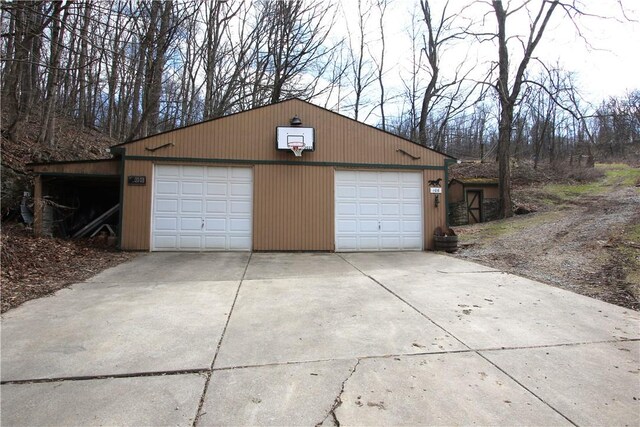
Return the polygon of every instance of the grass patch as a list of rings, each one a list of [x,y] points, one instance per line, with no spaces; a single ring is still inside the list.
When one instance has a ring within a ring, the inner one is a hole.
[[[562,215],[558,212],[546,212],[529,215],[513,217],[508,219],[488,222],[484,224],[480,232],[469,235],[461,234],[460,238],[462,241],[490,239],[506,236],[528,229],[535,227],[535,226],[555,220]]]
[[[549,195],[562,201],[571,201],[586,195],[596,195],[601,194],[611,187],[616,186],[634,186],[640,179],[640,168],[636,168],[623,164],[598,164],[594,167],[604,172],[604,178],[594,182],[578,184],[551,184],[544,187],[543,191],[549,194]]]
[[[625,235],[626,240],[628,240],[632,241],[636,243],[640,243],[640,224],[636,224],[636,225],[631,226],[626,230]]]
[[[634,168],[624,164],[609,164],[605,165],[597,165],[605,170],[605,183],[608,185],[634,186],[640,179],[640,168]]]

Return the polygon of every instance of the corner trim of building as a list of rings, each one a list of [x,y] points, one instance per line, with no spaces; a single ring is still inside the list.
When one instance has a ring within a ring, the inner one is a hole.
[[[448,228],[450,227],[449,206],[449,190],[448,186],[449,182],[449,165],[457,163],[457,160],[448,159],[444,159],[444,173],[445,177],[444,181],[445,195],[444,199],[445,205],[445,211],[446,227]]]
[[[120,183],[119,206],[120,204],[119,213],[118,225],[117,240],[117,248],[122,251],[122,234],[123,224],[124,202],[124,193],[125,187],[124,183],[125,165],[125,148],[118,148],[112,150],[116,155],[116,153],[120,155],[119,174]]]

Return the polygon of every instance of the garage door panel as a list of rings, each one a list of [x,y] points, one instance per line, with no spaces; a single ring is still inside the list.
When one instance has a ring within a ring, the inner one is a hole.
[[[152,250],[250,250],[252,245],[252,179],[253,173],[251,168],[240,168],[197,166],[157,165],[154,171],[154,191],[152,227]]]
[[[378,182],[379,176],[377,172],[373,172],[363,171],[365,172],[360,171],[362,172],[357,172],[357,178],[359,183],[361,184],[365,184],[370,183],[377,184]]]
[[[230,197],[246,197],[251,196],[252,192],[252,187],[251,183],[232,183],[230,186]]]
[[[384,220],[380,221],[380,231],[383,232],[391,232],[398,233],[401,231],[400,228],[400,221],[398,220]]]
[[[228,178],[228,172],[227,168],[211,167],[207,167],[206,171],[206,175],[209,181],[210,180],[215,180],[223,182],[226,182]]]
[[[422,228],[422,224],[421,221],[402,220],[402,230],[403,234],[410,233],[421,233]]]
[[[358,240],[356,235],[341,235],[336,237],[336,248],[342,248],[346,247],[350,248],[354,248],[358,247]]]
[[[373,199],[378,200],[379,196],[379,188],[376,186],[370,186],[366,185],[368,186],[360,186],[358,189],[358,197],[362,199]]]
[[[402,190],[402,196],[404,200],[421,200],[422,198],[422,192],[421,188],[415,187],[404,187]]]
[[[359,214],[362,216],[373,215],[377,217],[379,213],[379,204],[377,203],[361,203],[359,206]]]
[[[178,221],[176,217],[170,217],[166,218],[164,217],[158,217],[154,223],[155,230],[162,231],[169,231],[176,232],[178,228]]]
[[[357,211],[357,204],[352,202],[339,202],[336,204],[336,208],[338,215],[356,215]]]
[[[158,180],[155,185],[154,191],[158,195],[179,195],[179,181],[170,181]]]
[[[215,250],[213,249],[218,249],[222,247],[228,247],[227,240],[227,236],[223,234],[218,235],[205,235],[203,239],[204,241],[204,249]]]
[[[184,182],[183,180],[181,187],[181,195],[186,196],[202,196],[204,193],[204,186],[202,182]]]
[[[214,213],[214,214],[221,213],[226,213],[227,211],[227,203],[229,203],[225,200],[208,200],[206,203],[206,209],[205,213],[209,214]]]
[[[381,187],[380,192],[380,196],[383,200],[387,199],[395,200],[399,200],[400,196],[400,189],[397,187]]]
[[[357,182],[358,178],[358,172],[354,171],[339,171],[340,175],[340,181],[343,183],[351,183],[355,184]]]
[[[156,249],[173,249],[177,247],[177,236],[173,235],[156,235],[154,242]]]
[[[163,167],[161,168],[156,168],[155,176],[159,178],[170,177],[176,178],[181,176],[180,175],[181,167],[176,165],[163,165]]]
[[[421,247],[423,242],[422,240],[422,236],[403,236],[402,238],[402,242],[401,249],[404,250],[409,250],[413,249],[417,247]]]
[[[422,181],[423,177],[421,173],[404,173],[402,174],[401,175],[401,180],[403,184],[413,184],[417,187],[421,187],[422,185]]]
[[[218,232],[225,233],[227,230],[227,220],[224,218],[206,218],[205,223],[204,232]]]
[[[200,235],[181,235],[179,238],[179,248],[185,250],[200,250],[202,246],[202,239]]]
[[[235,181],[235,180],[240,181],[245,180],[243,181],[251,182],[252,180],[252,170],[247,168],[231,168],[229,169],[230,173],[229,174],[231,179]]]
[[[336,189],[336,196],[340,198],[353,198],[355,199],[357,195],[356,185],[355,184],[352,184],[348,185],[338,185]]]
[[[400,212],[400,207],[398,203],[382,203],[381,206],[381,215],[384,216],[398,216]]]
[[[251,202],[247,201],[242,201],[232,200],[230,203],[230,213],[233,214],[245,214],[249,215],[251,214],[252,206]]]
[[[178,213],[178,199],[162,199],[160,198],[156,200],[155,207],[155,211],[159,213],[174,214]]]
[[[386,172],[379,175],[379,182],[385,184],[383,183],[391,184],[395,184],[397,185],[400,181],[401,183],[400,177],[401,173],[390,172]]]
[[[335,239],[337,251],[421,250],[423,246],[422,172],[354,171],[336,171],[335,178]]]
[[[353,220],[339,220],[336,224],[337,231],[341,233],[356,233],[357,231],[357,221]]]
[[[202,179],[204,176],[204,167],[190,166],[192,167],[183,167],[182,170],[182,177],[185,178],[198,178]]]
[[[415,216],[420,217],[422,213],[422,203],[415,202],[413,203],[407,202],[405,201],[402,206],[402,210],[403,216],[407,217],[408,216]]]
[[[201,214],[203,211],[203,201],[200,199],[181,199],[180,213],[185,214]]]
[[[381,236],[380,241],[381,239],[381,246],[388,250],[399,250],[403,249],[401,242],[401,238],[400,237],[396,235],[397,236]]]
[[[200,231],[202,228],[202,217],[183,217],[185,216],[179,218],[179,231]]]
[[[363,235],[358,237],[358,250],[379,250],[380,244],[378,235],[372,236]]]
[[[244,231],[251,226],[251,219],[249,218],[242,219],[236,218],[231,218],[229,221],[229,231],[234,232],[242,232]]]
[[[377,233],[379,230],[379,222],[376,218],[376,220],[371,220],[361,219],[359,222],[358,232],[362,233],[366,233],[373,232]]]
[[[227,182],[206,182],[206,195],[211,196],[226,197],[227,193]]]
[[[251,247],[251,237],[247,236],[235,236],[231,235],[228,239],[228,246],[230,250],[247,250],[244,248]]]

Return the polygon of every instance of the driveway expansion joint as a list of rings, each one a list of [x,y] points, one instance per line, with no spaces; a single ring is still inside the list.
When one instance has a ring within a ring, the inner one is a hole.
[[[545,405],[562,417],[574,426],[578,426],[578,424],[573,421],[568,417],[545,400],[510,374],[488,358],[486,357],[478,351],[475,352],[482,358],[505,375]]]
[[[430,322],[437,327],[453,338],[469,350],[473,350],[469,346],[460,339],[432,319],[412,304],[390,289],[379,281],[374,278],[363,271],[346,259],[338,254],[338,256],[348,263],[354,268],[378,285],[412,309]]]
[[[207,373],[207,377],[203,389],[198,405],[192,426],[195,427],[199,421],[202,414],[202,410],[210,382],[214,365],[216,361],[220,349],[232,314],[241,288],[247,272],[253,253],[254,252],[250,252],[247,262],[244,268],[242,276],[240,280],[232,303],[219,341],[209,369]]]
[[[546,348],[567,347],[587,345],[607,344],[611,344],[631,342],[635,342],[640,341],[640,338],[619,338],[621,339],[603,340],[594,341],[574,342],[548,344],[524,346],[500,347],[493,347],[473,349],[472,351],[479,352],[507,351],[512,350],[518,350],[535,349]]]
[[[198,369],[188,369],[164,371],[156,371],[118,374],[95,375],[79,376],[59,377],[28,379],[0,381],[0,385],[23,384],[32,384],[58,382],[69,381],[83,381],[109,379],[136,378],[148,377],[169,376],[195,374],[207,374],[210,372],[210,368],[200,368]]]

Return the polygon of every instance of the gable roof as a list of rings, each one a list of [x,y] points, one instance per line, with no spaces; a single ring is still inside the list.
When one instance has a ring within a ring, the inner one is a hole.
[[[298,98],[292,98],[278,102],[227,115],[198,122],[149,136],[126,142],[114,145],[111,149],[123,148],[146,141],[168,136],[174,134],[179,133],[194,127],[206,126],[215,122],[226,121],[230,121],[244,115],[252,113],[259,113],[263,110],[273,110],[285,104],[294,103],[301,103],[312,108],[334,116],[338,120],[345,120],[351,123],[357,128],[366,129],[386,135],[395,139],[409,143],[420,149],[429,151],[454,160],[455,158],[447,154],[423,145],[408,139],[351,118],[319,106]],[[280,123],[281,126],[285,125],[289,125],[288,121]],[[309,125],[307,122],[302,125]]]

